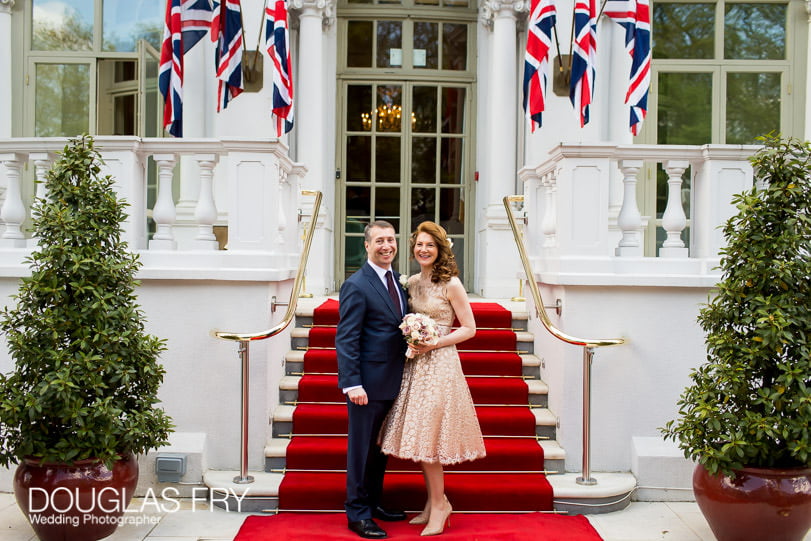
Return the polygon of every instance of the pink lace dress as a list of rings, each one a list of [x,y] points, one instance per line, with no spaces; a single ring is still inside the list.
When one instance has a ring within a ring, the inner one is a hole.
[[[443,464],[452,464],[484,457],[485,447],[471,395],[464,376],[456,346],[452,344],[406,360],[400,391],[382,427],[380,441],[383,453],[420,462],[439,462]],[[454,311],[446,295],[447,284],[434,284],[416,274],[408,280],[410,311],[426,314],[436,321],[443,336],[449,333],[454,319]]]

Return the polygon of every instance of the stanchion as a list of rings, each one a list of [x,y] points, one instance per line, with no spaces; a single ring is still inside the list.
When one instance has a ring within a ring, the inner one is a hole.
[[[519,279],[519,287],[518,296],[513,297],[512,296],[511,301],[516,302],[525,302],[526,300],[523,293],[524,281],[523,279]]]
[[[240,431],[241,443],[240,468],[240,475],[234,478],[233,482],[239,484],[248,484],[254,482],[254,477],[247,475],[248,467],[248,429],[249,407],[249,340],[240,340],[238,350],[241,361],[242,371],[242,386],[241,427]]]

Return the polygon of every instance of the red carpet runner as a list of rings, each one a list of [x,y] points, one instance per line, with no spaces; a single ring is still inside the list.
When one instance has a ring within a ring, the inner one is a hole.
[[[446,492],[455,509],[461,511],[543,511],[552,509],[552,489],[542,472],[544,468],[543,450],[535,438],[535,417],[530,409],[527,384],[521,379],[522,363],[517,351],[516,334],[511,329],[511,313],[496,303],[472,303],[478,329],[475,337],[459,345],[460,356],[485,438],[487,458],[446,468]],[[338,301],[329,300],[314,310],[313,327],[309,334],[309,348],[305,355],[303,373],[298,388],[298,402],[293,417],[293,435],[286,452],[286,472],[279,491],[280,510],[342,510],[345,493],[345,476],[347,416],[344,398],[337,386],[337,366],[334,348],[335,328],[338,318]],[[392,508],[421,510],[425,501],[424,481],[416,463],[390,458],[384,488],[384,505]],[[490,518],[480,518],[482,527]]]
[[[450,525],[438,539],[448,541],[602,541],[600,537],[584,516],[547,515],[536,513],[522,514],[494,515],[477,514],[469,515],[452,515]],[[243,524],[234,541],[302,541],[325,540],[356,541],[361,539],[346,528],[346,519],[343,513],[321,514],[308,514],[284,513],[276,516],[251,516]],[[419,536],[423,526],[410,525],[405,522],[389,523],[380,522],[381,526],[388,532],[389,538],[399,541],[414,541],[427,538]]]

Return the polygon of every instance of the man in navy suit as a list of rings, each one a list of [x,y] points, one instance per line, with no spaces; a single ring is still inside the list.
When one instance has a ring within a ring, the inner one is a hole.
[[[362,537],[376,539],[388,537],[386,533],[372,519],[389,520],[405,520],[405,513],[384,510],[380,505],[387,456],[381,453],[377,440],[381,426],[399,391],[403,370],[406,345],[399,326],[407,306],[404,291],[399,285],[399,274],[391,268],[397,253],[396,231],[390,223],[380,220],[366,226],[364,243],[368,258],[367,262],[343,284],[340,290],[340,316],[336,336],[336,346],[338,362],[338,385],[346,395],[349,419],[347,461],[347,498],[345,504],[349,529]]]

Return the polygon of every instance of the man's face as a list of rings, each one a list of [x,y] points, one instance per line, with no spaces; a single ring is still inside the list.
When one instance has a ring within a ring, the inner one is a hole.
[[[395,230],[391,228],[372,227],[369,232],[370,234],[370,241],[364,243],[367,252],[368,258],[371,262],[380,267],[386,269],[390,267],[397,253],[397,244]]]

